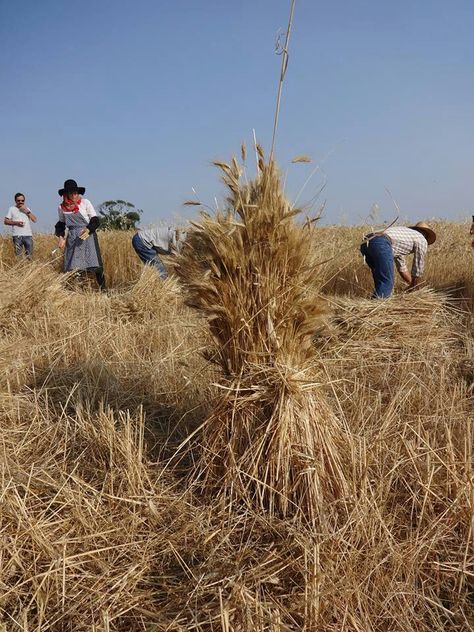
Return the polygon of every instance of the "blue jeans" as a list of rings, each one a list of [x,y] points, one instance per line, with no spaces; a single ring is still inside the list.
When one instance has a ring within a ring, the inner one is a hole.
[[[151,265],[156,268],[162,279],[166,279],[167,275],[166,269],[160,258],[155,250],[146,246],[138,233],[135,233],[132,239],[132,245],[137,254],[142,262],[148,265]]]
[[[24,249],[26,256],[30,259],[32,258],[33,250],[33,240],[32,236],[13,236],[13,240],[15,255],[16,257],[20,257],[22,254],[22,250]]]
[[[373,295],[374,298],[388,298],[391,294],[393,290],[395,278],[394,277],[394,260],[392,246],[388,238],[381,235],[377,235],[361,245],[360,250],[372,272],[375,287]]]

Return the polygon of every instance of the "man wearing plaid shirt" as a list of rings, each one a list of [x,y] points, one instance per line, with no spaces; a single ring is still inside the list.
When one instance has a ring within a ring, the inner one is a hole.
[[[434,243],[436,239],[436,233],[424,222],[419,222],[415,225],[410,227],[390,227],[385,230],[367,235],[360,248],[366,262],[371,269],[375,286],[373,298],[386,298],[390,296],[393,290],[395,278],[394,271],[394,262],[401,277],[407,283],[409,291],[415,289],[421,282],[428,246]],[[406,265],[405,256],[414,254],[411,273]]]

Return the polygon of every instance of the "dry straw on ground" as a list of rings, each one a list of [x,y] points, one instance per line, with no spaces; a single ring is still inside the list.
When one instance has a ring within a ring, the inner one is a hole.
[[[100,235],[106,265],[115,266],[109,295],[68,282],[49,260],[49,237],[37,237],[38,262],[11,268],[11,243],[5,241],[0,272],[0,423],[0,630],[25,631],[270,632],[468,632],[474,628],[473,484],[474,348],[471,303],[461,300],[473,283],[472,253],[463,247],[464,225],[438,225],[439,239],[429,254],[427,280],[433,288],[375,303],[366,299],[371,280],[356,251],[362,229],[315,228],[312,245],[318,260],[330,258],[335,250],[344,254],[316,270],[325,284],[327,311],[322,324],[318,316],[313,351],[305,356],[311,375],[317,375],[327,408],[349,439],[343,461],[345,488],[341,498],[318,506],[318,528],[236,503],[224,506],[215,494],[201,494],[186,482],[197,463],[169,459],[189,433],[197,431],[223,398],[219,373],[202,358],[217,351],[202,322],[185,304],[175,281],[161,282],[152,270],[137,267],[129,235]],[[267,337],[259,351],[271,358],[279,357],[271,327],[264,318],[258,324]],[[438,290],[450,286],[456,296]]]

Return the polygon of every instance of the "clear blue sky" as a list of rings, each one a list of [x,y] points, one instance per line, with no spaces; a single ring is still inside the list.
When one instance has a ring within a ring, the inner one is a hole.
[[[238,153],[242,140],[251,148],[253,127],[262,145],[269,149],[281,59],[273,53],[277,29],[286,29],[291,0],[84,0],[77,2],[50,0],[15,2],[0,0],[0,205],[6,211],[16,190],[23,191],[43,230],[49,230],[56,220],[57,191],[67,177],[87,188],[86,196],[96,205],[107,199],[122,198],[145,210],[142,223],[196,215],[196,207],[182,208],[182,202],[192,197],[192,186],[208,204],[223,195],[217,172],[209,163]],[[467,218],[473,212],[474,84],[474,3],[470,0],[400,0],[394,3],[377,0],[297,0],[276,150],[277,161],[287,173],[287,190],[293,199],[316,164],[322,167],[307,186],[299,201],[308,202],[327,181],[315,205],[326,201],[326,223],[361,223],[374,203],[380,204],[380,221],[395,217],[394,199],[406,218]],[[303,153],[312,156],[313,165],[290,165],[291,157]]]

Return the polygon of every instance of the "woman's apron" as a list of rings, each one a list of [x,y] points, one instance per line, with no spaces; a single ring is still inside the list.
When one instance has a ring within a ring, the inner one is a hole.
[[[80,212],[74,213],[70,213],[64,212],[64,220],[68,231],[64,259],[64,272],[75,270],[86,270],[92,272],[96,272],[102,270],[102,261],[97,238],[95,232],[91,234],[88,238],[84,240],[80,239],[79,234],[87,227],[88,222]]]

